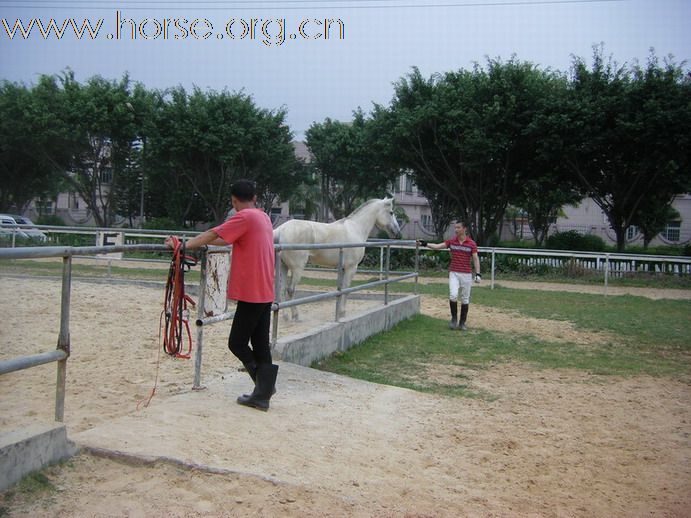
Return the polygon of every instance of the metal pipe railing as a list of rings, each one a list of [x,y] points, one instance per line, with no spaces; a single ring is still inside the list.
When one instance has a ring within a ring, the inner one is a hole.
[[[71,352],[70,329],[71,284],[72,280],[72,257],[79,255],[95,255],[123,251],[157,251],[170,250],[164,245],[120,245],[116,246],[88,247],[38,247],[0,248],[0,259],[13,259],[62,257],[63,263],[60,310],[60,319],[57,346],[55,350],[49,352],[9,359],[0,361],[0,375],[25,369],[57,361],[57,372],[55,402],[55,420],[59,422],[64,421],[64,408],[66,387],[67,363]]]
[[[67,354],[61,350],[55,350],[44,353],[16,358],[8,360],[0,361],[0,375],[9,373],[41,365],[48,363],[62,360],[67,358]]]

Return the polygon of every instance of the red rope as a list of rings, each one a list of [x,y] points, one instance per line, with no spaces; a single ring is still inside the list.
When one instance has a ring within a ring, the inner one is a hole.
[[[184,244],[176,237],[172,236],[173,246],[173,254],[165,290],[164,307],[161,314],[160,323],[161,329],[164,329],[163,336],[163,349],[166,354],[179,358],[191,358],[192,341],[189,323],[189,312],[188,305],[194,306],[196,305],[192,298],[185,294],[184,272],[196,263],[193,258],[186,256]],[[183,345],[186,341],[188,349],[183,353]]]
[[[163,338],[163,349],[165,353],[178,358],[190,359],[191,355],[192,342],[189,324],[189,315],[188,304],[192,306],[196,305],[192,298],[185,294],[184,276],[185,270],[196,264],[195,259],[184,254],[184,244],[177,237],[171,236],[173,244],[173,253],[165,289],[164,306],[159,319],[159,344],[154,385],[148,397],[137,403],[137,411],[142,406],[147,407],[154,396],[157,388],[159,373],[161,345],[161,338]],[[181,352],[186,333],[187,350],[185,354]]]

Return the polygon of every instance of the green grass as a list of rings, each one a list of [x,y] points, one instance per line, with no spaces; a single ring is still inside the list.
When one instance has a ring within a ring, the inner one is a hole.
[[[531,290],[517,290],[502,288],[491,290],[473,290],[473,302],[518,313],[530,317],[573,322],[579,330],[604,331],[616,335],[629,342],[629,347],[646,349],[653,347],[661,351],[691,353],[691,342],[688,338],[688,331],[691,327],[691,300],[652,300],[647,298],[627,295],[606,297],[602,295]]]
[[[474,290],[472,302],[514,313],[519,320],[521,316],[573,322],[577,329],[590,332],[602,332],[600,340],[585,345],[544,340],[527,333],[509,333],[475,328],[463,333],[447,329],[447,321],[420,315],[401,323],[391,331],[371,337],[360,345],[314,364],[316,368],[370,381],[446,395],[491,399],[492,395],[474,392],[465,373],[485,369],[500,363],[520,363],[535,369],[573,369],[604,376],[629,376],[643,374],[688,380],[691,375],[691,343],[688,338],[688,331],[691,327],[691,301],[655,300],[630,296],[605,297],[598,295],[498,288],[494,290]],[[420,291],[438,296],[440,307],[446,304],[446,285],[428,285],[420,287]],[[444,383],[435,382],[435,372],[449,371],[452,375],[442,376]]]
[[[23,507],[38,499],[52,496],[56,491],[56,487],[46,473],[50,474],[55,469],[54,466],[49,466],[44,469],[32,472],[26,475],[15,485],[3,493],[0,493],[0,518],[10,515],[11,510]]]
[[[609,276],[608,285],[613,286],[674,289],[691,289],[691,275],[680,276],[671,274],[653,274],[645,272],[629,273],[623,276]],[[595,285],[604,286],[604,274],[587,272],[579,275],[568,275],[557,272],[548,273],[543,275],[531,274],[521,274],[513,272],[502,272],[495,277],[496,282],[501,282],[502,280],[532,282],[538,283],[543,282],[552,282],[568,284]],[[489,282],[489,274],[485,278]]]

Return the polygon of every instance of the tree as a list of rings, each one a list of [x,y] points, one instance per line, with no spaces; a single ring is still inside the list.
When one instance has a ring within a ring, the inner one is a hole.
[[[288,199],[291,211],[294,216],[297,215],[302,219],[310,220],[317,216],[320,206],[319,202],[321,193],[318,179],[316,174],[312,174],[314,170],[311,164],[303,164],[305,171],[305,178],[301,184],[297,186]]]
[[[222,222],[230,209],[230,188],[233,182],[241,178],[256,180],[259,203],[267,211],[279,195],[286,195],[299,183],[301,170],[295,158],[289,129],[285,124],[285,111],[274,112],[258,108],[250,97],[242,93],[217,92],[212,90],[205,92],[196,87],[189,95],[181,86],[162,94],[163,101],[156,113],[155,123],[156,129],[148,140],[148,161],[152,176],[151,191],[166,204],[157,206],[158,215],[171,217],[181,225],[190,220]]]
[[[551,224],[555,221],[564,205],[576,203],[582,199],[584,191],[580,183],[565,163],[563,158],[565,151],[564,135],[568,128],[568,119],[562,111],[562,106],[567,102],[568,90],[566,78],[558,74],[544,76],[543,93],[535,99],[534,107],[535,112],[530,122],[523,132],[525,140],[521,150],[524,155],[521,160],[521,183],[517,196],[512,200],[527,213],[529,225],[537,248],[544,245]]]
[[[338,219],[348,215],[363,202],[372,197],[380,197],[397,174],[397,171],[384,167],[372,143],[376,140],[372,134],[373,130],[370,121],[361,110],[356,110],[351,124],[327,119],[322,123],[314,123],[306,133],[306,143],[314,158],[311,165],[320,176],[323,209],[320,219],[326,221],[329,211]]]
[[[122,215],[127,218],[130,227],[134,227],[134,219],[138,216],[142,216],[143,207],[144,185],[145,178],[141,163],[141,157],[142,153],[141,149],[134,149],[130,159],[120,174],[119,180],[113,191],[113,205],[117,213]]]
[[[620,66],[611,59],[605,60],[602,47],[594,49],[592,69],[588,68],[582,59],[576,58],[573,65],[572,98],[568,106],[572,131],[570,136],[571,146],[566,156],[568,164],[589,194],[605,213],[616,235],[617,251],[624,251],[627,228],[636,220],[645,200],[652,197],[664,204],[677,194],[688,191],[690,185],[689,150],[691,146],[691,134],[687,131],[691,124],[691,85],[680,66],[669,60],[662,67],[652,53],[645,68]]]
[[[453,200],[456,215],[470,223],[471,232],[480,244],[485,244],[491,236],[499,231],[507,205],[518,196],[530,156],[529,147],[531,143],[524,133],[533,120],[537,99],[544,95],[552,73],[539,71],[531,64],[512,60],[505,63],[489,59],[486,70],[476,66],[472,71],[462,70],[424,79],[417,69],[397,83],[389,111],[393,122],[389,126],[393,152],[401,169],[411,170],[417,184],[424,185],[424,191],[429,197],[435,193]]]
[[[107,80],[98,76],[91,77],[84,85],[77,82],[72,72],[68,71],[58,78],[61,89],[58,95],[62,98],[64,110],[59,115],[70,155],[63,172],[70,188],[80,195],[90,210],[98,226],[111,227],[116,218],[116,195],[120,183],[128,179],[128,170],[136,161],[138,136],[140,132],[134,108],[133,86],[126,74],[118,81]]]
[[[681,216],[679,212],[670,205],[674,200],[661,199],[651,196],[642,202],[640,209],[632,220],[632,224],[638,227],[642,233],[644,249],[647,249],[650,243],[657,235],[663,231],[668,223],[672,221],[679,220]]]
[[[60,113],[60,107],[55,105],[57,88],[54,82],[48,78],[42,77],[37,85],[31,88],[6,81],[0,83],[0,211],[21,213],[29,202],[35,198],[56,196],[60,183],[60,164],[66,162],[64,141],[61,135],[59,121],[55,121],[54,114]]]

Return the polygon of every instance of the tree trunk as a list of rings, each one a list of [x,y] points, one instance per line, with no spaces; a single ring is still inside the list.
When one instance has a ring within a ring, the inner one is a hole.
[[[619,226],[614,228],[616,235],[616,246],[618,252],[624,252],[626,243],[626,229]]]

